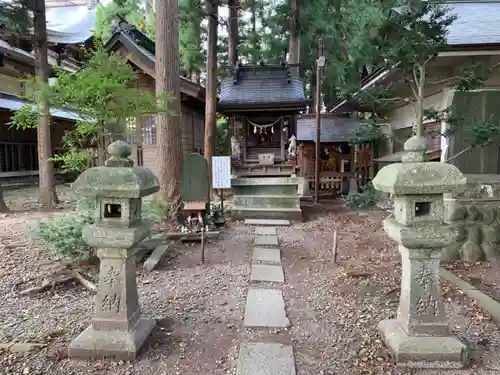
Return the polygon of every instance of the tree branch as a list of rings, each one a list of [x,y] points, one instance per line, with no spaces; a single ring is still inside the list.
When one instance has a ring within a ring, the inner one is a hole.
[[[464,149],[455,155],[449,158],[444,162],[447,163],[448,163],[461,155],[471,150],[472,148],[472,146],[468,146],[468,147]]]

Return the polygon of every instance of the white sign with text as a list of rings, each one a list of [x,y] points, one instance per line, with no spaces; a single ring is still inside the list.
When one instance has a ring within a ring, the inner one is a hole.
[[[231,156],[212,156],[212,184],[214,189],[227,189],[231,188]]]

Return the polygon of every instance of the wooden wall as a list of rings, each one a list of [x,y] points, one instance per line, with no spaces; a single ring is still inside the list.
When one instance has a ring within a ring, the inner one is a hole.
[[[194,152],[203,153],[204,131],[204,117],[202,111],[194,108],[182,101],[181,106],[181,115],[180,122],[182,133],[182,148],[184,157]],[[140,134],[136,132],[133,143],[141,145],[143,166],[151,169],[156,172],[156,153],[157,131],[155,123],[155,116],[144,116],[138,119],[137,123],[142,130]],[[153,78],[143,73],[139,73],[139,78],[137,84],[140,89],[146,90],[153,94],[155,89],[155,82]],[[141,156],[138,157],[137,146],[134,146],[133,156],[136,163]]]

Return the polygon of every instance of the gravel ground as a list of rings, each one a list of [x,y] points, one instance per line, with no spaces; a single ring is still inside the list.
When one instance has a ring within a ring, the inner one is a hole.
[[[500,281],[498,277],[500,273],[500,263],[485,262],[470,263],[454,261],[445,263],[445,267],[481,291],[497,301],[500,302]]]
[[[453,332],[474,349],[474,367],[461,371],[413,371],[396,368],[392,363],[390,354],[379,341],[376,327],[379,320],[395,316],[399,295],[400,262],[396,247],[387,237],[381,227],[381,220],[388,214],[383,211],[347,212],[339,205],[327,205],[321,210],[305,208],[305,215],[308,220],[279,230],[286,281],[283,291],[292,328],[281,331],[241,330],[250,263],[248,250],[252,241],[251,229],[239,223],[232,223],[217,242],[208,245],[206,250],[207,262],[203,267],[198,265],[199,246],[177,245],[157,271],[150,275],[138,274],[138,287],[143,311],[160,319],[147,348],[134,362],[77,361],[66,359],[66,349],[70,341],[89,324],[93,306],[93,294],[79,285],[70,285],[32,296],[18,296],[17,291],[38,284],[54,272],[54,265],[46,249],[26,235],[26,224],[48,214],[39,212],[21,212],[5,215],[0,220],[0,296],[0,342],[34,342],[46,344],[45,348],[37,352],[16,354],[0,353],[0,374],[36,374],[197,375],[234,374],[238,347],[242,340],[268,340],[294,343],[298,375],[356,375],[360,374],[401,375],[492,375],[500,372],[500,334],[497,327],[475,304],[447,284],[443,284],[443,293],[451,319]],[[10,207],[19,210],[36,209],[36,189],[7,192],[6,200]],[[333,228],[337,228],[338,238],[337,265],[333,260],[332,248]],[[59,192],[63,200],[70,201],[72,197],[64,185]]]

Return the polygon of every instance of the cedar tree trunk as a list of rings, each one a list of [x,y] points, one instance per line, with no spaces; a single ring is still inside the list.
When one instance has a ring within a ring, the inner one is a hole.
[[[204,155],[208,163],[208,169],[210,188],[212,185],[212,156],[214,155],[215,147],[216,118],[217,84],[217,39],[218,17],[218,0],[207,0],[208,27],[208,37],[207,75],[206,93],[205,116]]]
[[[37,107],[38,123],[37,136],[38,148],[39,170],[39,202],[44,208],[49,209],[54,208],[58,201],[56,193],[55,184],[54,167],[50,159],[52,155],[51,137],[49,108],[47,100],[42,91],[38,90],[37,95]],[[35,67],[36,80],[38,85],[48,84],[48,54],[46,24],[45,0],[36,0],[34,4],[34,45]]]
[[[229,0],[229,13],[228,52],[228,57],[229,65],[236,65],[238,58],[238,46],[239,42],[238,33],[238,0]]]
[[[173,101],[169,103],[162,100],[162,105],[169,105],[172,114],[158,114],[156,119],[157,139],[157,173],[160,184],[160,190],[157,196],[161,204],[168,205],[178,202],[180,195],[180,184],[183,160],[182,143],[182,131],[180,125],[180,82],[179,49],[178,8],[178,0],[156,1],[156,62],[155,66],[156,84],[156,94],[160,95],[169,92],[173,94]]]
[[[292,0],[292,7],[290,19],[290,29],[289,52],[289,64],[296,64],[300,62],[300,36],[299,32],[300,28],[299,22],[302,4],[302,0]],[[295,76],[298,76],[299,70],[298,68],[293,68],[291,73]]]

